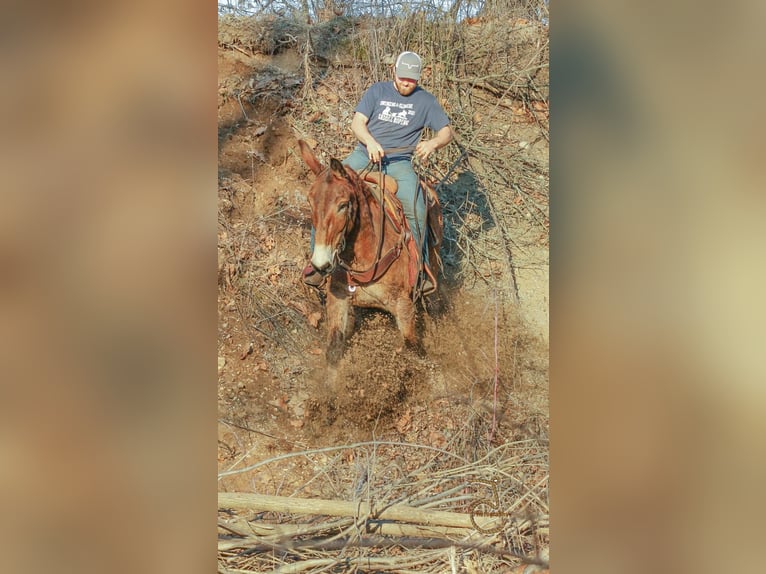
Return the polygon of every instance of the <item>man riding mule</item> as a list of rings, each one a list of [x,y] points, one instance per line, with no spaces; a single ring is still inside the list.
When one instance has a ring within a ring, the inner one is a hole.
[[[342,354],[345,341],[353,327],[352,306],[371,307],[387,311],[393,315],[405,343],[419,349],[415,329],[415,301],[418,296],[420,253],[406,222],[401,203],[392,193],[393,181],[386,185],[385,176],[370,174],[364,179],[356,171],[333,158],[327,166],[323,166],[307,143],[299,139],[301,155],[316,177],[307,194],[315,233],[311,265],[323,279],[330,278],[326,294],[326,305],[329,345],[327,351],[328,362],[336,363]],[[430,208],[426,223],[431,229],[429,245],[432,261],[438,261],[438,250],[442,235],[441,210],[433,190],[428,187]],[[380,181],[380,189],[367,184],[369,180]]]
[[[422,279],[421,292],[427,294],[435,289],[433,276],[428,270],[429,257],[427,247],[426,190],[419,186],[418,178],[411,163],[413,154],[423,162],[435,151],[451,143],[453,136],[448,117],[434,96],[418,85],[422,69],[422,60],[414,52],[403,52],[397,59],[393,72],[393,80],[373,84],[364,94],[356,108],[351,127],[359,142],[356,148],[342,163],[359,172],[371,164],[378,164],[382,172],[395,180],[397,189],[395,193],[401,204],[418,249],[418,277]],[[310,263],[303,271],[304,282],[313,286],[320,286],[324,280],[324,274]],[[426,126],[436,133],[432,139],[418,141]]]

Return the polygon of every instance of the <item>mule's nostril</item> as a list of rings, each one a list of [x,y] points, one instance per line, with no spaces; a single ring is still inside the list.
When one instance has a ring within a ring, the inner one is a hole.
[[[311,261],[316,270],[323,273],[327,273],[332,268],[333,262],[333,250],[325,244],[317,244],[314,249],[312,256]]]

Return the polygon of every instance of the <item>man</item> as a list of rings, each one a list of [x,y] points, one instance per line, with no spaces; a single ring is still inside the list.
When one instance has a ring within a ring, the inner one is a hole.
[[[418,85],[422,69],[422,59],[413,52],[406,51],[398,56],[393,71],[393,80],[373,84],[363,95],[355,110],[351,128],[359,142],[354,151],[342,162],[358,172],[366,167],[369,162],[382,162],[382,171],[393,177],[398,185],[397,197],[401,200],[404,212],[416,241],[422,246],[426,226],[426,213],[424,192],[418,193],[418,178],[411,163],[413,154],[422,161],[426,160],[432,153],[450,143],[453,137],[448,117],[434,96]],[[312,286],[321,285],[323,278],[310,264],[304,271],[304,281]],[[430,128],[436,135],[431,139],[419,141],[425,127]]]

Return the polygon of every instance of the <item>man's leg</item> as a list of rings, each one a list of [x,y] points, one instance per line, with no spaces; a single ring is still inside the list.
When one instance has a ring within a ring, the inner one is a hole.
[[[369,158],[365,152],[356,148],[355,148],[353,152],[345,159],[342,162],[343,164],[348,166],[358,172],[367,166],[369,162]]]
[[[397,196],[401,201],[404,212],[416,241],[421,248],[423,258],[427,263],[427,250],[423,248],[426,235],[426,207],[423,193],[418,193],[418,179],[410,161],[396,161],[385,167],[387,174],[391,176],[397,181],[398,187]]]
[[[398,161],[388,165],[387,173],[396,179],[398,186],[397,196],[402,203],[404,213],[407,219],[420,251],[421,260],[423,265],[429,265],[428,249],[426,244],[427,234],[427,215],[424,191],[419,189],[418,177],[409,161]],[[424,273],[422,277],[423,282],[420,287],[424,293],[431,293],[435,287],[428,273]]]

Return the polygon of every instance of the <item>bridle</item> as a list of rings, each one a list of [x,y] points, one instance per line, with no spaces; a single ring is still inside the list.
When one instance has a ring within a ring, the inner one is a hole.
[[[346,261],[342,259],[341,254],[346,249],[346,238],[352,228],[352,218],[350,214],[346,214],[346,222],[342,230],[341,236],[332,256],[332,266],[323,274],[328,277],[338,266],[346,273],[348,285],[361,285],[375,280],[382,276],[400,255],[405,243],[405,238],[403,233],[389,216],[392,226],[399,234],[399,240],[384,255],[383,248],[385,236],[385,220],[387,216],[385,204],[386,196],[390,191],[386,189],[385,178],[381,177],[381,195],[379,203],[380,217],[377,231],[374,225],[368,197],[361,188],[364,183],[365,175],[375,167],[383,174],[383,161],[374,162],[371,160],[358,174],[358,180],[347,180],[352,187],[356,197],[357,207],[353,216],[358,224],[361,216],[362,199],[370,216],[372,232],[376,237],[376,247],[374,261],[365,269],[355,269]],[[416,146],[404,146],[383,150],[387,154],[410,151],[414,150]]]
[[[346,215],[346,221],[336,248],[333,253],[332,268],[326,272],[327,276],[338,267],[345,271],[349,285],[360,285],[371,282],[384,274],[390,266],[400,255],[404,242],[403,235],[395,245],[384,254],[382,253],[385,236],[385,222],[386,214],[384,200],[385,194],[390,192],[386,190],[384,177],[381,186],[380,216],[377,231],[374,224],[369,199],[361,187],[364,183],[363,178],[366,172],[371,168],[371,163],[361,172],[358,181],[348,180],[353,187],[357,205],[354,215],[357,226],[361,217],[362,201],[370,216],[371,230],[375,237],[376,247],[374,261],[365,269],[355,269],[346,261],[342,259],[341,254],[346,249],[346,238],[352,228],[352,218],[350,214]]]

